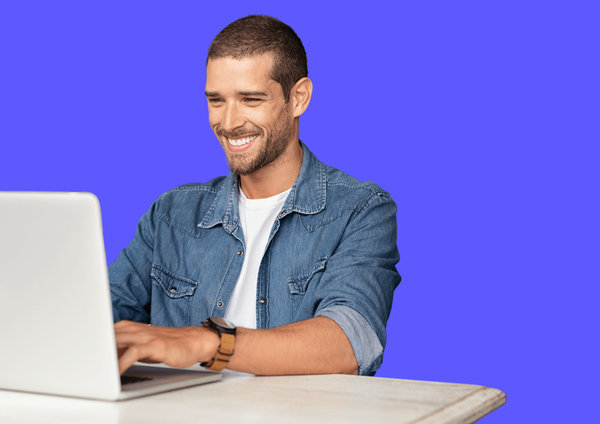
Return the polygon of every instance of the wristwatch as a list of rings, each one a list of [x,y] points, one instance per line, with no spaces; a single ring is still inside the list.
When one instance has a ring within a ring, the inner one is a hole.
[[[221,342],[212,360],[208,362],[201,362],[199,366],[212,370],[220,371],[225,368],[234,352],[234,347],[236,331],[236,327],[231,322],[219,317],[212,317],[203,322],[203,326],[215,331],[219,336]]]

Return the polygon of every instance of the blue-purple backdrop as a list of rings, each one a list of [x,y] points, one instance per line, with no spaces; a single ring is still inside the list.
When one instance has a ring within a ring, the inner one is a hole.
[[[479,384],[506,391],[507,404],[480,422],[591,422],[591,404],[598,399],[598,327],[599,189],[599,15],[596,1],[519,1],[335,2],[253,2],[61,1],[0,2],[0,190],[91,191],[102,203],[108,262],[112,262],[132,238],[137,220],[160,194],[179,184],[205,181],[227,172],[225,157],[208,124],[204,94],[206,50],[213,37],[230,22],[251,13],[271,14],[292,26],[304,42],[315,89],[311,105],[301,120],[301,137],[323,162],[364,180],[372,180],[391,193],[398,205],[401,286],[396,290],[384,363],[377,376]]]

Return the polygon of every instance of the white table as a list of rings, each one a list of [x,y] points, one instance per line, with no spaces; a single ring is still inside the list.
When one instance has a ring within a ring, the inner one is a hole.
[[[13,392],[0,390],[0,423],[79,423],[125,424],[130,423],[297,423],[308,424],[329,423],[471,423],[504,404],[507,396],[501,391],[483,386],[341,375],[327,375],[260,377],[242,373],[226,372],[223,381],[121,402],[106,402]]]

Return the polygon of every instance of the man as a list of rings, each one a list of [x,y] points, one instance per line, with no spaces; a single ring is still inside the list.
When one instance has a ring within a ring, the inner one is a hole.
[[[134,239],[109,268],[120,369],[121,373],[138,360],[186,368],[198,362],[210,369],[228,368],[262,375],[334,373],[373,375],[381,364],[386,338],[385,327],[391,309],[393,292],[401,280],[395,267],[399,259],[396,243],[396,206],[388,194],[372,183],[364,183],[319,162],[299,139],[299,117],[310,104],[313,86],[308,77],[306,54],[300,39],[290,27],[268,16],[248,16],[229,25],[215,37],[208,51],[206,91],[210,125],[226,153],[231,173],[203,184],[182,185],[162,195],[140,220]],[[349,134],[340,134],[340,140],[318,140],[314,142],[342,143]]]

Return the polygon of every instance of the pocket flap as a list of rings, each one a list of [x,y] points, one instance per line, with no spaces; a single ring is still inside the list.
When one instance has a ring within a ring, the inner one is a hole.
[[[324,256],[318,259],[311,273],[301,276],[295,277],[291,277],[288,279],[288,283],[291,294],[300,295],[304,295],[309,283],[313,279],[314,275],[325,270],[328,257]]]
[[[157,265],[152,266],[151,276],[162,288],[167,296],[174,298],[179,298],[192,295],[197,287],[198,286],[198,282],[176,274]]]

